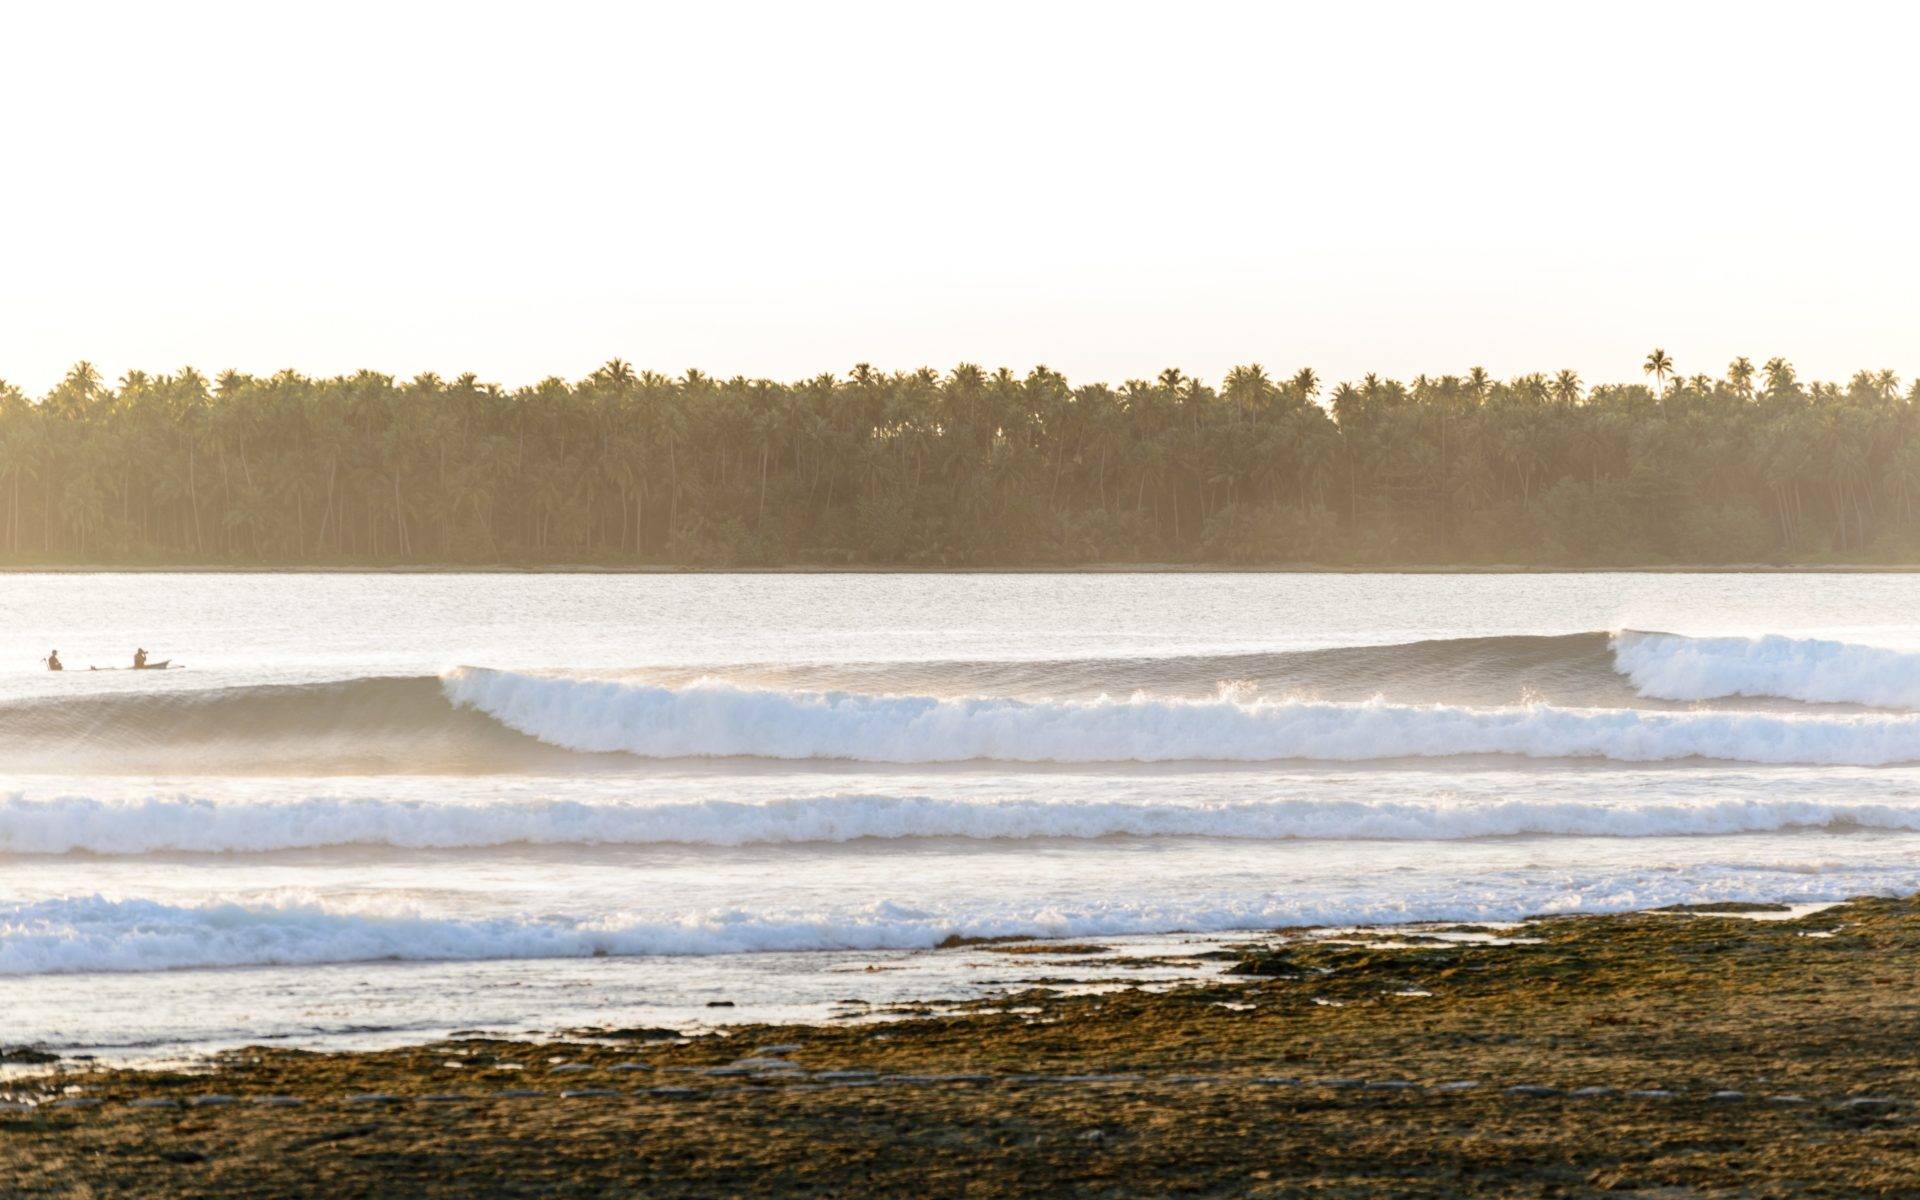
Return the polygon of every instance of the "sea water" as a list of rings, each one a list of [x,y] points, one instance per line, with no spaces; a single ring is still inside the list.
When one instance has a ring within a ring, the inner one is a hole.
[[[954,935],[1096,938],[1128,949],[1284,925],[1518,917],[1725,900],[1811,902],[1920,889],[1920,577],[1901,575],[986,575],[53,574],[0,575],[0,1041],[150,1059],[258,1039],[373,1045],[474,1028],[515,1031],[851,1014],[898,1001],[1015,986],[1058,969],[967,950],[928,952]],[[185,670],[120,672],[137,644]],[[68,671],[39,665],[57,647]]]

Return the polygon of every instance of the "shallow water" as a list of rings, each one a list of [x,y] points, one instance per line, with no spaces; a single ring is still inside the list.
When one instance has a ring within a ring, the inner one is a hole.
[[[256,1036],[378,1042],[471,1027],[542,1029],[608,1021],[686,1024],[721,992],[767,1016],[821,1015],[842,972],[860,972],[876,1003],[984,987],[977,954],[909,954],[954,934],[1131,938],[1304,923],[1515,918],[1531,913],[1727,900],[1819,901],[1920,886],[1920,576],[781,575],[138,575],[0,575],[0,995],[10,1019],[2,1040],[167,1056]],[[136,642],[189,668],[164,674],[73,670],[129,656]],[[35,661],[56,645],[71,669],[53,676]]]

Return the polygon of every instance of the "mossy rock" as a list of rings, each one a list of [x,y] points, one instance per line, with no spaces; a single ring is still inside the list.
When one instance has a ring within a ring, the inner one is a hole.
[[[1654,910],[1659,912],[1707,915],[1722,914],[1777,913],[1792,912],[1791,906],[1777,903],[1761,903],[1729,901],[1693,904],[1680,904],[1668,906]]]

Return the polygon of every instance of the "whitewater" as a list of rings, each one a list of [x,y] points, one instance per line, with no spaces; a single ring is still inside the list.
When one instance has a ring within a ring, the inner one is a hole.
[[[979,799],[971,796],[844,794],[749,803],[715,799],[643,805],[569,800],[454,802],[326,797],[254,802],[173,796],[123,800],[71,797],[37,800],[18,793],[0,798],[0,853],[19,855],[251,854],[323,848],[480,849],[520,846],[744,846],[902,839],[960,838],[982,840],[1141,838],[1439,840],[1558,835],[1619,838],[1716,835],[1801,829],[1920,831],[1920,799],[1878,803],[1830,796],[1716,796],[1696,801],[1625,798],[1606,806],[1574,798],[1531,799],[1446,797],[1428,801],[1303,797],[1237,801]]]
[[[550,745],[581,752],[622,752],[648,758],[721,757],[828,759],[916,764],[984,760],[1023,763],[1324,760],[1341,761],[1496,754],[1541,758],[1601,758],[1632,762],[1700,758],[1769,763],[1874,765],[1920,761],[1920,716],[1904,714],[1685,713],[1531,705],[1499,708],[1253,699],[1161,699],[1141,692],[1125,699],[1043,702],[1003,699],[793,692],[707,681],[679,687],[541,677],[463,668],[444,680],[450,699]]]
[[[720,998],[741,1018],[825,1016],[836,998],[975,994],[1020,974],[935,948],[956,939],[1028,936],[1158,944],[1292,924],[1519,920],[1537,914],[1732,900],[1805,903],[1920,889],[1920,587],[1910,576],[1594,576],[1123,575],[1119,576],[0,576],[0,988],[17,1040],[157,1057],[266,1035],[311,1044],[389,1044],[457,1028],[550,1029],[559,1021],[700,1024]],[[123,640],[190,664],[165,675],[35,671],[49,646],[73,663],[106,660]],[[242,1004],[232,972],[260,981],[274,999]]]

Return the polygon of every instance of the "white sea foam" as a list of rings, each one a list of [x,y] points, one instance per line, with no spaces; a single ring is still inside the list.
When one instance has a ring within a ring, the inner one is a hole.
[[[624,752],[649,758],[742,757],[929,763],[981,760],[1040,762],[1363,760],[1480,755],[1656,761],[1702,758],[1752,762],[1866,766],[1920,761],[1920,715],[1685,712],[1528,706],[1490,708],[1250,699],[1226,694],[1204,701],[1147,697],[1077,701],[1022,701],[999,698],[961,699],[753,688],[709,680],[677,687],[460,668],[442,679],[448,699],[549,744],[584,752]]]
[[[0,976],[351,962],[578,958],[611,955],[685,956],[777,951],[925,949],[954,935],[1089,938],[1172,932],[1426,921],[1506,921],[1536,913],[1619,911],[1716,900],[1833,900],[1866,893],[1894,894],[1920,887],[1920,873],[1910,868],[1739,869],[1680,872],[1653,870],[1605,871],[1578,876],[1530,872],[1397,890],[1358,889],[1104,895],[1074,899],[951,897],[941,900],[880,899],[831,907],[613,913],[591,918],[527,913],[487,917],[362,910],[316,901],[175,903],[150,898],[85,895],[0,904]]]
[[[1615,668],[1631,680],[1642,696],[1674,700],[1704,700],[1736,696],[1781,698],[1812,702],[1851,703],[1879,707],[1920,709],[1920,653],[1834,641],[1780,636],[1695,638],[1668,634],[1625,631],[1614,637]]]
[[[1517,799],[1353,800],[1311,797],[1235,802],[972,800],[910,795],[843,794],[748,803],[712,800],[634,805],[569,801],[519,801],[478,804],[322,797],[284,802],[218,802],[188,797],[128,799],[0,797],[0,852],[20,855],[198,853],[254,853],[351,846],[444,849],[531,845],[750,845],[923,838],[1004,839],[1135,837],[1200,837],[1254,840],[1308,839],[1447,840],[1528,835],[1620,837],[1708,836],[1799,829],[1876,829],[1920,832],[1920,804],[1768,797],[1597,803],[1574,800]]]

